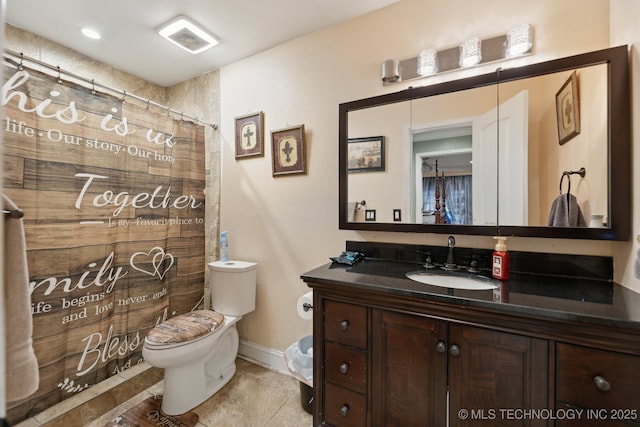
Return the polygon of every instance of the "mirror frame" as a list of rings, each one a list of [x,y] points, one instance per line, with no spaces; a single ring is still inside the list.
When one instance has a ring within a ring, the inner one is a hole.
[[[631,168],[630,93],[627,45],[615,47],[510,69],[499,69],[495,72],[416,88],[410,87],[401,91],[339,104],[339,229],[378,231],[481,235],[490,235],[627,241],[630,235],[631,203]],[[536,226],[491,226],[469,225],[402,223],[348,222],[348,163],[347,155],[348,133],[348,112],[470,89],[585,67],[600,64],[608,64],[607,90],[608,94],[609,184],[609,216],[611,228],[571,228]]]

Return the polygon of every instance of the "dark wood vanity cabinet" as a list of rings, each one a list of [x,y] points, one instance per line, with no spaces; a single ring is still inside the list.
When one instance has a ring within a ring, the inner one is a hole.
[[[314,426],[342,426],[513,427],[640,427],[640,321],[618,314],[640,303],[640,295],[621,288],[605,287],[614,302],[620,300],[623,304],[545,298],[544,303],[564,304],[574,311],[556,309],[540,310],[541,296],[511,293],[509,302],[496,299],[496,294],[482,301],[478,294],[459,296],[454,292],[420,293],[412,289],[412,283],[386,276],[365,275],[340,269],[320,267],[304,276],[305,282],[314,290]],[[583,295],[603,289],[584,284]],[[391,271],[395,266],[383,265]]]
[[[515,426],[547,425],[546,421],[526,420],[502,420],[496,408],[548,408],[548,341],[515,334],[462,324],[421,313],[383,308],[344,298],[334,299],[316,291],[314,305],[315,324],[314,333],[314,361],[317,374],[314,378],[320,385],[316,390],[315,425],[352,426],[446,426],[448,417],[450,426],[496,425]]]
[[[449,415],[449,426],[478,425],[500,418],[495,408],[543,408],[547,406],[547,342],[471,326],[465,326],[422,316],[403,314],[387,310],[373,310],[372,361],[372,425],[423,426],[444,426]],[[449,391],[449,405],[447,405],[447,387]],[[513,423],[509,425],[525,425]]]
[[[434,286],[407,279],[406,274],[416,270],[417,263],[397,260],[410,259],[418,249],[399,245],[350,243],[347,250],[369,251],[381,258],[366,259],[356,267],[346,267],[332,263],[320,266],[302,275],[304,282],[313,289],[314,401],[314,426],[323,426],[530,427],[640,427],[640,310],[640,293],[612,282],[613,265],[606,259],[554,255],[552,266],[594,276],[590,279],[556,274],[546,270],[530,274],[514,274],[496,290],[473,290]],[[522,253],[524,260],[538,259],[536,254]]]

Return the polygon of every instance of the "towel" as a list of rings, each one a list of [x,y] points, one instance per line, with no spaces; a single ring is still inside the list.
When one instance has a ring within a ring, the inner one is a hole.
[[[553,201],[549,215],[548,222],[548,226],[559,227],[586,227],[587,225],[579,205],[575,196],[569,193],[570,194],[561,194]]]
[[[23,399],[34,393],[38,389],[39,381],[39,375],[38,364],[32,342],[32,331],[31,300],[28,285],[29,278],[27,265],[26,246],[23,223],[22,219],[5,217],[4,226],[4,293],[6,340],[6,399],[11,402]],[[10,199],[3,195],[5,211],[18,209]]]

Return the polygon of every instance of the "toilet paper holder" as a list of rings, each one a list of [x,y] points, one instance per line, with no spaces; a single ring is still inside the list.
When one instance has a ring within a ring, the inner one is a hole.
[[[296,305],[296,309],[299,316],[303,319],[308,320],[312,319],[314,315],[313,308],[313,292],[309,291],[303,295],[298,298]]]

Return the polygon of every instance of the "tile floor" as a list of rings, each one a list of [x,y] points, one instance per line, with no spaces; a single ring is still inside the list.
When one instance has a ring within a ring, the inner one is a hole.
[[[232,380],[210,399],[193,409],[199,416],[197,427],[307,427],[312,425],[312,416],[303,410],[300,403],[300,391],[299,382],[295,379],[241,359],[237,359],[237,373]],[[98,418],[88,423],[82,423],[82,427],[102,427],[114,418],[149,397],[162,392],[162,380],[156,384],[141,392],[117,407],[110,410]],[[59,422],[36,421],[32,418],[17,425],[16,427],[45,426],[59,425]]]

